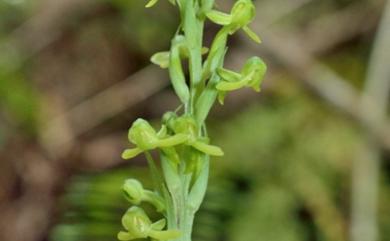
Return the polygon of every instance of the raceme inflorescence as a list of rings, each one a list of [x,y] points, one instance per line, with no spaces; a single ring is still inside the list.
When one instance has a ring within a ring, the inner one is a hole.
[[[210,143],[205,122],[211,108],[217,99],[222,105],[227,93],[238,89],[248,87],[260,92],[260,86],[266,71],[266,65],[259,57],[253,57],[246,61],[240,71],[234,71],[224,68],[224,60],[227,49],[227,38],[241,29],[255,42],[260,43],[260,38],[247,26],[255,18],[255,7],[251,0],[237,0],[229,13],[224,13],[214,9],[215,5],[214,0],[169,0],[170,3],[178,8],[180,12],[181,22],[171,42],[170,51],[156,53],[151,59],[153,63],[168,69],[172,86],[182,105],[175,111],[165,113],[162,118],[161,127],[157,130],[147,121],[143,119],[137,119],[132,125],[128,133],[128,138],[133,147],[125,150],[121,156],[125,159],[130,159],[140,154],[145,154],[153,177],[154,190],[146,190],[141,183],[134,179],[127,179],[123,186],[123,191],[126,198],[133,206],[123,215],[122,222],[124,230],[118,233],[118,240],[125,241],[142,238],[155,240],[190,241],[194,217],[202,202],[205,195],[208,181],[210,156],[222,156],[223,152],[221,148]],[[209,49],[203,45],[203,35],[205,21],[210,21],[221,26]],[[162,215],[160,220],[153,222],[140,206],[143,202],[153,206]],[[161,167],[160,169],[151,154],[152,149],[159,153]],[[145,7],[153,7],[158,0],[150,0]],[[184,69],[183,61],[188,61],[188,70]]]

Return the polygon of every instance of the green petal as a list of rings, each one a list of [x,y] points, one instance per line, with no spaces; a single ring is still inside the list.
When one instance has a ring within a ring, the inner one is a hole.
[[[242,28],[247,35],[254,41],[259,44],[262,42],[259,36],[254,32],[247,26],[245,26]]]
[[[150,59],[152,63],[157,65],[164,69],[169,67],[169,57],[170,55],[168,51],[163,51],[165,52],[159,52],[154,54]]]
[[[209,48],[206,47],[202,47],[201,52],[202,55],[207,54],[209,52]]]
[[[157,136],[159,138],[164,138],[167,134],[167,129],[166,125],[162,125],[161,129],[158,131]]]
[[[241,74],[238,73],[227,69],[222,68],[218,68],[217,71],[218,75],[224,80],[228,82],[235,82],[239,81],[242,77]]]
[[[150,0],[146,5],[146,6],[144,7],[149,8],[155,5],[158,1],[159,0]]]
[[[176,134],[176,135],[163,139],[162,139],[157,142],[157,146],[160,147],[170,147],[178,145],[183,143],[188,140],[188,136],[184,134]]]
[[[226,25],[230,24],[232,20],[232,16],[229,14],[224,13],[219,11],[214,10],[210,10],[206,15],[211,21],[217,24],[222,25]]]
[[[152,224],[151,227],[152,229],[160,231],[161,230],[166,226],[166,220],[164,219],[162,219]]]
[[[245,86],[246,82],[247,81],[230,82],[223,81],[219,83],[218,83],[216,87],[218,90],[223,91],[231,91],[239,89]]]
[[[221,148],[198,141],[197,141],[193,143],[192,142],[192,146],[196,149],[206,154],[208,154],[214,156],[223,156],[224,154]]]
[[[127,241],[135,239],[135,237],[130,234],[130,233],[122,231],[120,231],[117,235],[118,240],[125,241]]]
[[[122,158],[125,159],[129,159],[133,158],[143,152],[142,150],[137,147],[136,148],[128,149],[125,150],[122,154]]]
[[[224,105],[224,101],[226,96],[226,92],[224,91],[219,91],[218,96],[218,100],[221,105]]]

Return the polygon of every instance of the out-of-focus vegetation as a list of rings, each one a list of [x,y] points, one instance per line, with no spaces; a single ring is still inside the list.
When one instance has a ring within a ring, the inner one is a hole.
[[[142,179],[146,187],[149,173],[142,158],[126,163],[119,157],[126,144],[127,127],[137,116],[153,119],[176,106],[177,101],[165,83],[168,77],[149,66],[149,56],[156,51],[166,50],[177,25],[177,14],[166,1],[159,1],[159,8],[144,10],[144,1],[112,0],[42,0],[38,1],[0,0],[0,214],[0,240],[9,241],[106,241],[115,240],[123,211],[128,206],[119,188],[127,177]],[[364,91],[369,60],[385,1],[377,0],[325,0],[289,1],[257,0],[259,12],[254,28],[263,37],[264,45],[254,47],[238,36],[230,41],[232,51],[225,64],[237,69],[241,65],[246,53],[263,55],[271,70],[259,95],[241,91],[227,98],[225,106],[217,107],[209,125],[211,134],[226,153],[224,157],[213,160],[209,192],[195,222],[194,241],[349,241],[353,217],[354,167],[372,129],[354,114],[360,106],[357,101],[349,110],[342,103],[350,96],[339,86],[330,93],[327,87],[336,76],[360,94]],[[382,161],[378,181],[377,223],[379,240],[390,240],[390,200],[388,144],[384,137],[373,138]],[[215,34],[216,26],[211,24],[207,27],[206,42]],[[219,7],[226,10],[232,1],[219,1]],[[313,86],[318,77],[322,84]],[[386,137],[386,128],[379,130]],[[371,174],[362,172],[362,179]]]

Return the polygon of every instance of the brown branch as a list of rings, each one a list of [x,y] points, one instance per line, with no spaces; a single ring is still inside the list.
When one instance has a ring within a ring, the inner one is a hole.
[[[351,227],[350,232],[352,241],[374,241],[380,239],[378,231],[378,203],[381,153],[381,149],[374,140],[373,132],[366,134],[366,142],[358,152],[353,166],[352,185],[352,210]],[[390,30],[390,2],[387,2],[379,29],[378,30],[371,56],[364,91],[361,100],[361,118],[365,120],[366,126],[382,126],[386,124],[387,120],[387,110],[390,91],[390,69],[387,65],[390,61]]]

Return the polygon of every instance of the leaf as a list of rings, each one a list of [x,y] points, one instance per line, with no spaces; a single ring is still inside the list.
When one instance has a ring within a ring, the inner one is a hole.
[[[160,193],[162,196],[163,194],[163,184],[164,182],[162,177],[157,167],[156,163],[153,158],[149,152],[145,152],[145,155],[151,172],[151,176],[153,181],[153,184],[158,193]]]
[[[190,97],[189,90],[188,85],[187,87],[185,76],[183,71],[179,49],[181,45],[184,45],[183,41],[183,36],[179,35],[177,35],[173,40],[170,54],[169,67],[169,72],[171,79],[172,84],[175,91],[182,103],[185,104],[188,102]]]
[[[188,203],[187,205],[191,208],[193,213],[195,213],[199,208],[204,198],[207,189],[209,172],[209,158],[210,157],[206,156],[205,157],[203,164],[201,168],[201,171],[192,188],[189,194],[188,199]]]

